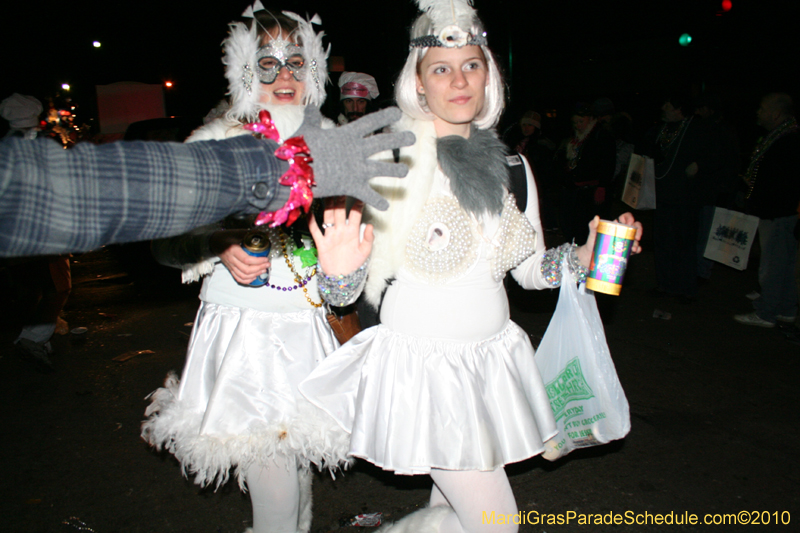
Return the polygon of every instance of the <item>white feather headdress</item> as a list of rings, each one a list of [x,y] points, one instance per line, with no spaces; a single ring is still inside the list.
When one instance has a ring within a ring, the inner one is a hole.
[[[258,24],[255,20],[249,27],[241,22],[231,23],[228,37],[223,41],[225,74],[228,81],[231,104],[228,116],[237,120],[253,120],[260,107],[260,83],[256,74],[258,49],[261,45],[258,33]],[[328,81],[327,60],[331,47],[324,48],[322,41],[325,32],[315,32],[313,25],[320,25],[321,21],[318,15],[307,20],[293,12],[283,11],[285,16],[297,22],[298,26],[293,32],[296,41],[303,46],[304,57],[308,68],[303,101],[304,105],[321,105],[326,98],[325,85]],[[246,18],[254,18],[254,12],[265,10],[262,3],[258,0],[241,15]]]
[[[418,7],[431,20],[432,30],[430,35],[415,38],[411,40],[411,47],[461,47],[467,45],[487,45],[486,33],[482,32],[477,35],[473,35],[472,30],[479,21],[476,11],[472,6],[472,0],[417,0]]]

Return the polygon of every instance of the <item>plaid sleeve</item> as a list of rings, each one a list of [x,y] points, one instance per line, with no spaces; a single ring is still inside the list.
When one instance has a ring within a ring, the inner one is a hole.
[[[121,142],[104,145],[81,144],[68,151],[51,140],[8,139],[0,143],[0,256],[38,255],[91,250],[105,244],[146,240],[180,234],[200,225],[215,222],[234,212],[259,211],[279,202],[277,181],[287,164],[272,157],[275,146],[245,135],[226,140],[193,143]]]

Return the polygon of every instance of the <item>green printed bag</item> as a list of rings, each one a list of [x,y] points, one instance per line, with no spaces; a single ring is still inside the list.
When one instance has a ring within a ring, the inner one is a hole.
[[[578,290],[565,262],[562,269],[563,276],[557,307],[536,353],[535,359],[547,391],[559,433],[545,444],[544,458],[555,460],[578,448],[593,446],[623,438],[630,430],[629,406],[612,361],[593,292],[586,289],[583,283]]]

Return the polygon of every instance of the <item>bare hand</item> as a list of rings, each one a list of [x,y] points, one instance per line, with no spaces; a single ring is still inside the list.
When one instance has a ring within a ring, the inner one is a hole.
[[[309,220],[309,228],[317,248],[320,266],[327,276],[345,275],[353,272],[364,264],[371,252],[374,236],[372,225],[368,224],[365,229],[363,239],[360,239],[360,227],[364,203],[359,201],[351,209],[348,217],[346,212],[345,196],[326,201],[323,220],[324,235],[313,217]]]
[[[249,254],[241,247],[241,241],[248,230],[224,230],[216,232],[212,235],[210,245],[212,252],[217,255],[236,281],[241,284],[248,285],[259,276],[265,273],[270,266],[269,257],[256,257]]]
[[[580,261],[584,267],[589,268],[596,239],[597,230],[600,220],[600,216],[595,216],[593,220],[589,223],[589,235],[585,244],[577,249],[577,253]],[[631,247],[631,255],[641,253],[642,249],[640,243],[643,233],[643,227],[641,222],[636,221],[631,213],[623,213],[619,218],[614,221],[626,225],[636,227],[636,232],[633,244]]]

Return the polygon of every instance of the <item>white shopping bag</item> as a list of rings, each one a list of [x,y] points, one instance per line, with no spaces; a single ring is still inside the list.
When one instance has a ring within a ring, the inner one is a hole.
[[[593,292],[586,290],[584,283],[578,289],[565,263],[557,307],[536,353],[535,359],[547,391],[559,433],[545,443],[546,449],[543,455],[547,460],[555,460],[575,449],[602,444],[624,437],[630,430],[629,406],[612,361]]]
[[[623,190],[622,201],[634,209],[645,210],[656,209],[655,182],[655,171],[653,159],[636,154],[632,154],[628,167],[625,185]]]
[[[747,266],[751,247],[759,224],[759,218],[757,217],[719,207],[716,207],[705,251],[704,257],[724,264],[739,270],[745,270]]]

